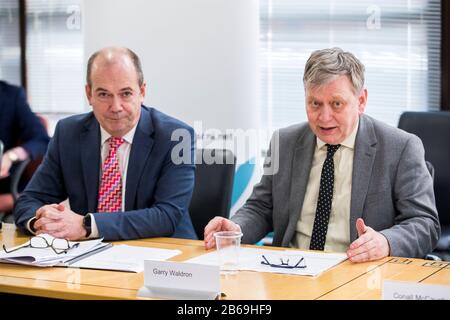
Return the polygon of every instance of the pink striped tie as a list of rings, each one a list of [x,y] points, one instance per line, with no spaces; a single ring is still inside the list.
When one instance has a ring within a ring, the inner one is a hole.
[[[103,164],[102,176],[98,199],[98,207],[97,212],[117,212],[122,211],[122,179],[120,171],[117,153],[117,150],[124,141],[124,138],[112,137],[109,140],[109,147],[110,145],[109,153]]]

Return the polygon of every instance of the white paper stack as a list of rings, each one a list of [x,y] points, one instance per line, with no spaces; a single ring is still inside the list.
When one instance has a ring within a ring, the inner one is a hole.
[[[94,240],[74,242],[75,241],[69,241],[69,245],[72,249],[67,250],[67,253],[63,253],[57,254],[51,247],[43,248],[35,248],[29,247],[30,241],[27,242],[19,246],[12,248],[8,248],[9,252],[19,247],[21,248],[10,253],[6,253],[4,250],[0,251],[0,262],[13,263],[37,266],[40,267],[46,267],[70,264],[70,262],[94,253],[111,246],[111,244],[102,242],[103,239],[96,239]],[[47,234],[41,234],[38,236],[45,238],[50,245],[55,238]]]
[[[124,245],[114,245],[102,242],[103,238],[85,241],[69,241],[70,249],[65,253],[57,254],[51,247],[43,248],[31,248],[29,241],[20,246],[6,249],[10,251],[21,248],[7,254],[4,250],[0,251],[0,262],[20,264],[42,267],[60,266],[65,267],[97,269],[122,271],[131,272],[142,272],[144,269],[144,260],[152,260],[161,261],[166,260],[181,253],[181,250],[173,250]],[[39,237],[44,237],[50,245],[54,238],[47,234],[40,234]]]
[[[284,251],[240,247],[238,270],[242,270],[263,272],[289,274],[312,276],[316,276],[347,259],[346,254],[313,252],[296,250],[282,250]],[[185,262],[212,265],[219,265],[218,251],[214,251],[185,261]],[[282,260],[286,262],[289,258],[289,265],[293,265],[302,258],[305,268],[278,268],[260,263],[265,260],[261,257],[264,255],[271,262],[278,263]]]

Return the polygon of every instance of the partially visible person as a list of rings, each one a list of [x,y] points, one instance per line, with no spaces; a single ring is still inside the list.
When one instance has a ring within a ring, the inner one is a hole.
[[[143,105],[146,89],[140,58],[129,48],[110,47],[98,51],[88,59],[85,92],[93,112],[73,116],[59,121],[43,162],[20,197],[14,211],[16,224],[20,229],[35,234],[47,233],[54,237],[75,240],[97,237],[112,240],[160,237],[196,238],[188,210],[194,184],[195,133],[190,126],[153,108]],[[184,133],[182,141],[173,138],[175,132]],[[62,204],[68,198],[69,206]],[[180,143],[186,147],[178,149]]]
[[[38,117],[31,110],[26,97],[25,91],[23,88],[0,81],[0,139],[4,145],[4,154],[1,160],[0,177],[0,212],[7,212],[12,210],[13,206],[13,199],[10,193],[11,176],[14,165],[17,162],[29,159],[33,160],[44,156],[50,138],[47,133],[46,129]]]
[[[436,209],[432,179],[425,162],[423,143],[418,137],[374,119],[364,114],[368,93],[364,85],[364,66],[354,55],[339,48],[332,48],[314,51],[306,63],[304,74],[305,104],[308,122],[281,129],[274,137],[268,162],[278,162],[278,172],[266,172],[243,207],[229,220],[219,217],[213,218],[205,228],[205,246],[208,250],[214,246],[214,232],[224,230],[243,231],[242,243],[256,243],[270,231],[274,232],[273,245],[323,251],[346,252],[349,259],[355,263],[380,259],[390,255],[422,258],[434,249],[441,232]]]

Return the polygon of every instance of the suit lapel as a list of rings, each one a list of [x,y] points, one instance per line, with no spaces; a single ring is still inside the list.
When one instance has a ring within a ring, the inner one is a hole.
[[[360,121],[357,135],[355,145],[353,165],[351,198],[350,213],[350,232],[351,242],[357,239],[356,221],[358,218],[362,217],[364,204],[368,189],[376,152],[376,145],[377,141],[373,125],[369,117],[362,115],[360,117]]]
[[[98,123],[93,115],[86,121],[85,130],[80,134],[81,156],[81,163],[88,206],[88,212],[96,212],[97,208],[97,201],[99,184],[100,160],[100,131]]]
[[[154,140],[152,135],[154,130],[150,112],[147,108],[141,108],[141,114],[139,122],[135,132],[129,158],[126,181],[125,207],[125,211],[133,210],[134,205],[137,192],[136,192],[140,179],[142,171],[147,162],[154,143]]]
[[[300,212],[303,205],[304,198],[311,168],[315,145],[316,145],[315,136],[308,128],[305,132],[297,141],[292,162],[292,171],[290,186],[289,209],[289,220],[283,241],[283,245],[288,245],[294,234],[296,226],[300,216]]]

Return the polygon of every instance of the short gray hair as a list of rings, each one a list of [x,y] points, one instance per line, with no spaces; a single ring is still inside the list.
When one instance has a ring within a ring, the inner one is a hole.
[[[122,48],[121,47],[131,60],[135,68],[137,73],[139,87],[140,85],[141,87],[144,82],[144,77],[140,60],[138,56],[135,52],[128,48]],[[92,87],[92,82],[91,78],[92,66],[96,57],[104,50],[102,49],[92,54],[88,60],[87,66],[86,81],[89,86]]]
[[[303,79],[305,90],[312,86],[319,86],[325,84],[334,78],[339,75],[346,75],[351,82],[356,95],[360,93],[364,86],[364,75],[365,67],[351,52],[345,52],[340,48],[331,48],[327,49],[317,50],[313,52],[307,61],[305,67]]]

